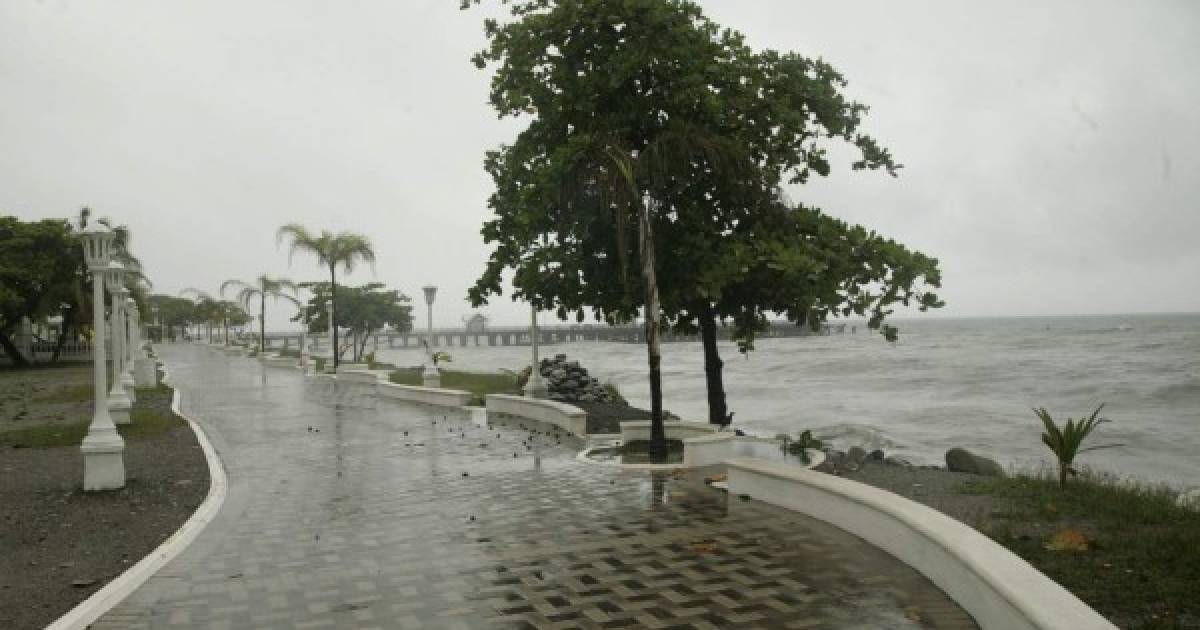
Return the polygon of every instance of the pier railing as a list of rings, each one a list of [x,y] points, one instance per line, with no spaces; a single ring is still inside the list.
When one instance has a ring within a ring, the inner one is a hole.
[[[532,341],[529,327],[503,326],[471,330],[460,328],[434,328],[431,335],[433,347],[472,346],[528,346]],[[595,341],[637,343],[644,343],[644,329],[639,325],[614,326],[596,325],[559,325],[538,327],[539,346],[582,341]],[[816,331],[807,326],[784,323],[773,324],[756,336],[760,339],[767,338],[796,337],[844,334],[849,330],[856,333],[856,327],[845,323],[826,324]],[[420,347],[428,335],[423,329],[403,332],[384,332],[373,334],[366,347],[371,350],[385,348]],[[268,332],[266,338],[271,347],[298,347],[301,335],[297,332],[288,333]],[[701,336],[667,330],[660,336],[663,342],[699,341]],[[316,347],[328,344],[323,335],[309,335],[309,343]],[[718,329],[719,338],[730,339],[731,328]]]

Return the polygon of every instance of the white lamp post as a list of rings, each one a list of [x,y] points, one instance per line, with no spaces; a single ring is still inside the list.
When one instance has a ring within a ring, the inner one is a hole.
[[[87,265],[93,276],[93,312],[94,334],[93,350],[94,370],[94,412],[87,434],[81,445],[85,465],[84,476],[84,491],[91,491],[123,488],[125,484],[125,472],[123,460],[124,443],[109,413],[105,396],[106,384],[106,365],[103,287],[108,272],[111,253],[111,245],[115,235],[109,230],[101,228],[86,229],[81,232],[81,240]]]
[[[536,307],[531,302],[531,335],[532,359],[530,376],[527,382],[524,393],[526,397],[535,398],[546,398],[548,395],[548,390],[540,374],[540,367],[538,355],[538,342],[537,311]]]
[[[126,394],[122,380],[123,361],[123,324],[121,310],[124,272],[124,268],[119,262],[110,262],[106,279],[111,297],[110,310],[112,329],[110,336],[112,343],[112,383],[108,393],[108,406],[109,414],[115,424],[130,424],[129,411],[132,403]]]
[[[334,365],[334,361],[336,326],[333,320],[334,315],[333,310],[334,308],[332,300],[326,302],[327,318],[329,322],[329,330],[330,360],[326,363],[325,370],[326,373],[335,373],[336,369]]]
[[[136,307],[133,299],[127,297],[128,293],[127,289],[122,288],[121,294],[122,300],[122,315],[120,328],[123,356],[121,376],[122,385],[131,403],[136,401],[136,384],[133,374],[135,354],[135,324],[133,312]]]
[[[437,287],[432,285],[423,287],[424,298],[427,304],[426,362],[424,368],[422,378],[423,385],[427,387],[440,387],[440,373],[434,361],[433,354],[432,321],[432,306],[436,295]]]

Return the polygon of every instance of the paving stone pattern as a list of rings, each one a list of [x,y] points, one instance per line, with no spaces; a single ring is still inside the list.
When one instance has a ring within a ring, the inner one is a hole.
[[[921,575],[859,539],[813,519],[753,501],[744,501],[675,474],[620,471],[617,467],[575,461],[580,443],[549,428],[514,423],[489,425],[481,415],[374,399],[365,389],[188,345],[161,347],[188,414],[206,427],[228,469],[231,492],[220,514],[191,547],[96,624],[94,628],[624,628],[685,629],[756,628],[976,628],[972,619]]]

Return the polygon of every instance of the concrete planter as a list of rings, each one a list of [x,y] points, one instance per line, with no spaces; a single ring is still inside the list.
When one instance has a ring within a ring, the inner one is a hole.
[[[719,426],[707,423],[684,422],[663,422],[667,440],[683,440],[687,438],[711,435],[718,432]],[[646,420],[620,422],[622,442],[641,441],[648,441],[650,437],[650,428],[651,422]]]
[[[933,509],[878,488],[826,474],[752,458],[736,458],[727,462],[729,492],[785,507],[832,524],[871,543],[918,570],[963,607],[984,629],[1051,630],[1112,629],[1116,627],[1062,587],[1015,555],[972,528]],[[740,502],[730,502],[731,510]]]
[[[471,397],[470,392],[455,390],[417,386],[403,385],[387,382],[379,382],[376,390],[378,396],[389,399],[438,406],[461,407],[468,405]]]
[[[491,394],[486,397],[486,406],[488,413],[505,414],[551,424],[580,437],[586,436],[587,414],[580,408],[564,403],[541,399],[534,399],[521,396],[502,394]]]

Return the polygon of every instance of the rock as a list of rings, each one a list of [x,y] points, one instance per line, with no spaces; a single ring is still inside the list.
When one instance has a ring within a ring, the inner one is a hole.
[[[883,450],[879,449],[876,449],[867,454],[868,459],[879,461],[885,461],[885,454]]]
[[[895,456],[889,456],[883,459],[885,464],[896,466],[908,467],[912,466],[911,462],[903,458]]]
[[[852,447],[846,452],[845,457],[847,463],[857,466],[861,465],[867,457],[867,453],[863,448],[856,446]]]
[[[1005,473],[1003,469],[995,460],[974,454],[962,448],[952,448],[946,452],[945,457],[947,469],[953,472],[964,472],[978,475],[1004,477]]]

